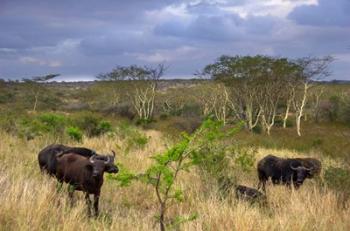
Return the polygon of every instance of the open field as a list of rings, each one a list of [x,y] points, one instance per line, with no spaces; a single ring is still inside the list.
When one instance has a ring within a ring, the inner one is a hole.
[[[89,219],[86,215],[84,200],[80,192],[76,193],[76,206],[70,208],[66,192],[56,192],[56,180],[40,174],[37,159],[37,153],[43,147],[49,144],[50,140],[42,138],[27,141],[2,133],[2,141],[0,145],[0,158],[2,166],[0,172],[0,224],[1,230],[149,230],[158,229],[154,216],[157,212],[156,199],[152,188],[136,182],[127,188],[121,188],[115,181],[107,179],[103,185],[100,206],[101,215],[96,219]],[[185,201],[170,208],[169,216],[180,213],[185,216],[194,213],[198,214],[198,218],[180,226],[180,230],[350,230],[350,201],[345,201],[334,191],[325,187],[321,187],[317,180],[307,180],[299,191],[290,190],[282,186],[273,187],[269,185],[267,193],[268,197],[268,204],[265,208],[236,200],[232,195],[231,200],[220,200],[215,192],[215,186],[203,185],[196,170],[192,169],[189,173],[182,174],[179,179],[179,185],[184,189]],[[165,140],[160,132],[150,130],[145,132],[150,138],[144,150],[134,150],[126,154],[118,152],[117,161],[135,172],[141,171],[149,166],[152,161],[149,157],[156,152],[160,152],[165,149]],[[116,138],[100,137],[85,139],[81,145],[107,153],[110,149],[123,150],[123,140]],[[256,156],[257,160],[269,153],[273,153],[288,157],[309,155],[306,153],[284,150],[278,150],[259,148]],[[253,171],[249,173],[241,172],[239,176],[239,183],[255,187],[257,183],[256,173]],[[323,161],[324,168],[330,165],[342,165],[342,163],[326,157]]]

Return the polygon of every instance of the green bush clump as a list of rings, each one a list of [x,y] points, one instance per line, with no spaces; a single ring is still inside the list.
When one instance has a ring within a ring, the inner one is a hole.
[[[90,113],[80,113],[72,120],[72,124],[82,130],[89,137],[94,137],[99,136],[112,131],[112,126],[110,122],[103,120],[100,116]]]
[[[110,122],[106,121],[101,121],[98,123],[97,130],[99,132],[97,132],[99,135],[104,134],[110,132],[112,132],[113,131],[112,126],[112,124]]]
[[[39,115],[37,119],[42,125],[42,129],[47,132],[54,133],[62,134],[65,126],[66,124],[66,120],[65,116],[57,114],[51,113],[46,113]]]
[[[257,150],[255,149],[252,150],[248,149],[239,148],[236,152],[235,155],[235,164],[238,165],[239,168],[246,172],[248,172],[252,170],[253,169],[256,158],[255,158]]]
[[[7,112],[5,113],[1,113],[0,116],[0,129],[5,131],[10,134],[15,135],[18,133],[18,127],[16,119],[16,113],[11,112]]]
[[[205,129],[201,136],[199,148],[193,153],[193,158],[201,173],[202,179],[205,183],[205,185],[213,185],[217,184],[219,189],[224,188],[222,185],[224,181],[225,186],[228,179],[231,182],[235,182],[234,167],[230,160],[234,158],[236,152],[231,148],[234,146],[228,146],[225,142],[231,137],[235,134],[243,127],[243,123],[240,123],[232,128],[228,130],[224,128],[223,123],[219,121],[215,121],[208,119],[203,123],[202,128],[206,128]],[[250,164],[250,159],[246,156],[242,156],[238,161],[239,163],[242,162],[242,165],[247,169]]]
[[[37,136],[41,136],[45,134],[50,136],[56,139],[62,139],[64,136],[64,130],[67,123],[67,119],[62,115],[51,113],[44,113],[36,116],[28,116],[21,118],[19,122],[18,135],[29,140],[34,138]]]
[[[77,142],[81,142],[82,140],[83,134],[79,128],[71,126],[72,127],[68,127],[66,130],[67,135],[73,140]]]
[[[131,126],[128,122],[123,122],[116,128],[116,132],[119,137],[126,140],[126,146],[125,151],[128,152],[132,149],[136,148],[143,149],[146,145],[148,143],[148,139],[149,139],[146,135],[138,131],[135,127]]]
[[[252,130],[252,132],[257,134],[261,134],[263,130],[261,126],[261,124],[260,126],[259,124],[255,126]]]
[[[350,169],[341,168],[335,167],[330,167],[325,170],[324,179],[327,186],[333,189],[338,192],[342,192],[347,198],[350,197]]]
[[[284,122],[282,118],[276,118],[275,120],[275,124],[273,124],[277,127],[283,127],[283,124]],[[286,127],[289,128],[294,126],[292,125],[294,125],[292,120],[291,119],[287,119],[286,122]]]

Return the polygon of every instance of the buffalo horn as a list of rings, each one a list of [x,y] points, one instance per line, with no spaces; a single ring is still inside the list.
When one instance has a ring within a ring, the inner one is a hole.
[[[95,154],[93,155],[89,158],[89,160],[92,164],[93,163],[95,162],[94,159],[96,155]]]
[[[110,162],[110,158],[111,157],[107,156],[107,160],[103,163],[108,164]]]

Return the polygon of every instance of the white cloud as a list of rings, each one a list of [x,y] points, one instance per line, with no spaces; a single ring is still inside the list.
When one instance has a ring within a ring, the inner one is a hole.
[[[62,62],[61,62],[57,60],[49,60],[41,59],[33,57],[28,56],[24,56],[19,58],[19,61],[24,64],[35,65],[41,66],[58,67],[62,66]]]
[[[220,6],[221,9],[227,12],[238,14],[241,18],[246,18],[249,16],[272,16],[284,18],[291,12],[292,12],[295,7],[303,5],[314,5],[318,3],[318,0],[251,0],[242,5],[232,5],[234,6],[226,5]]]
[[[187,8],[187,4],[183,3],[179,4],[175,4],[167,6],[161,9],[151,10],[145,12],[146,18],[148,20],[151,22],[164,21],[165,21],[172,18],[177,18],[178,20],[182,20],[186,21],[191,19],[192,15],[188,13]]]
[[[187,46],[183,46],[175,49],[158,49],[150,53],[131,53],[128,55],[134,56],[139,60],[151,63],[155,63],[168,62],[173,61],[182,60],[189,57],[190,55],[193,59],[195,57],[199,57],[203,55],[204,54],[197,49],[198,48]]]

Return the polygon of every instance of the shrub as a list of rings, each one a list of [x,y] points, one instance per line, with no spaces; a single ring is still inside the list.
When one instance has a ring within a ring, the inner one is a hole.
[[[275,124],[273,124],[277,127],[283,127],[283,119],[281,118],[276,118],[275,120]],[[293,127],[293,120],[289,119],[287,119],[286,122],[286,127],[288,128]]]
[[[259,124],[255,126],[252,130],[253,133],[260,134],[262,133],[262,129],[261,124],[260,126]]]
[[[200,105],[196,104],[185,104],[181,111],[181,115],[186,118],[188,118],[199,117],[201,114],[201,110]]]
[[[130,104],[126,103],[121,103],[117,105],[114,107],[110,108],[105,112],[115,114],[122,117],[127,118],[130,120],[133,120],[135,118],[135,114],[132,109],[132,106]]]
[[[337,191],[338,192],[342,192],[348,198],[350,195],[350,170],[348,169],[334,167],[330,167],[325,170],[324,179],[327,186]]]
[[[104,134],[108,132],[112,132],[113,128],[112,130],[112,126],[110,122],[106,121],[103,121],[99,122],[99,123],[97,127],[97,133],[99,133],[99,135]]]
[[[100,118],[90,113],[86,113],[79,116],[79,117],[74,119],[73,123],[83,131],[89,137],[97,136],[98,134],[97,129],[100,119]]]
[[[207,132],[203,132],[199,146],[199,147],[193,155],[196,163],[198,167],[201,172],[202,179],[205,183],[205,185],[211,185],[217,183],[220,188],[224,188],[221,183],[229,181],[235,183],[235,178],[233,169],[230,160],[236,154],[227,148],[227,144],[223,143],[230,137],[243,127],[243,124],[241,123],[229,130],[224,130],[223,123],[218,121],[206,120],[202,126],[205,127]],[[247,162],[242,156],[241,161],[245,160]]]
[[[51,113],[44,113],[34,117],[30,116],[25,117],[20,119],[19,126],[19,136],[28,139],[32,139],[37,136],[40,136],[45,134],[50,136],[56,139],[61,139],[64,135],[64,129],[67,121],[65,117],[62,115]]]
[[[38,118],[39,122],[43,124],[42,129],[46,130],[46,132],[49,132],[53,134],[63,134],[63,132],[66,122],[66,118],[62,115],[51,113],[45,113],[38,116]]]
[[[82,140],[82,133],[80,129],[76,127],[68,127],[66,130],[67,135],[73,140],[79,142],[83,141]]]
[[[126,146],[125,151],[128,152],[132,149],[136,148],[143,149],[148,142],[148,137],[144,134],[140,132],[135,128],[130,125],[129,123],[125,122],[120,124],[119,125],[116,129],[116,132],[119,137],[126,140],[126,142],[125,140]]]
[[[258,151],[255,149],[251,149],[253,150],[242,148],[238,148],[238,149],[235,153],[235,164],[241,169],[246,172],[248,172],[252,170],[254,166],[256,153]]]
[[[188,118],[178,117],[174,117],[170,123],[168,127],[170,128],[168,129],[174,129],[174,128],[181,132],[193,133],[196,129],[200,126],[201,122],[199,118]]]
[[[181,171],[190,171],[193,165],[198,164],[202,164],[205,156],[199,154],[202,148],[203,143],[212,142],[218,137],[222,137],[220,130],[223,124],[211,121],[205,121],[199,129],[194,134],[190,135],[183,133],[182,139],[171,148],[160,154],[156,154],[151,157],[154,162],[144,173],[134,174],[127,170],[123,169],[126,172],[122,172],[115,177],[110,177],[110,179],[114,179],[119,181],[121,185],[128,186],[132,180],[139,180],[144,183],[151,186],[154,190],[156,195],[159,208],[159,215],[156,216],[159,222],[160,231],[165,231],[166,227],[179,229],[181,223],[195,219],[197,215],[192,215],[186,218],[177,216],[175,219],[170,219],[166,216],[168,208],[173,204],[178,202],[182,202],[185,198],[181,189],[176,186],[176,182]]]
[[[0,128],[8,133],[13,134],[11,135],[16,135],[18,132],[18,127],[16,121],[16,117],[15,113],[9,112],[5,113],[1,113],[0,118]]]
[[[92,137],[99,136],[108,132],[112,132],[112,127],[111,123],[105,120],[104,120],[99,116],[95,115],[91,113],[86,113],[82,114],[78,114],[78,117],[73,119],[72,124],[82,130],[88,137]]]
[[[0,104],[11,103],[15,102],[15,94],[11,92],[6,92],[2,94],[0,94]]]

